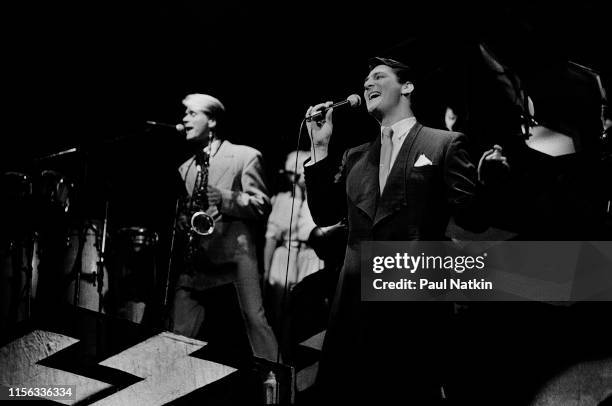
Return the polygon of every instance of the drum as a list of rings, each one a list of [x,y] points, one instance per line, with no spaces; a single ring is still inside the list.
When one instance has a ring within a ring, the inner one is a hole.
[[[152,248],[156,246],[159,239],[158,234],[143,227],[131,226],[133,227],[123,227],[118,230],[116,240],[121,252],[126,253],[136,253],[140,252],[144,249]]]
[[[0,330],[4,331],[19,322],[26,320],[30,317],[30,310],[31,300],[35,298],[38,279],[38,243],[35,236],[29,239],[19,241],[15,240],[0,248]]]
[[[61,214],[67,214],[71,206],[71,196],[74,185],[70,180],[60,173],[52,170],[43,170],[37,180],[37,184],[35,189],[35,193],[43,211]]]
[[[99,310],[100,301],[104,304],[104,299],[109,289],[109,278],[106,265],[102,270],[102,281],[101,292],[99,292],[100,285],[98,276],[98,272],[102,239],[102,224],[97,221],[88,221],[81,227],[71,229],[68,234],[66,242],[67,247],[65,253],[63,266],[64,274],[68,282],[67,287],[63,293],[64,301],[74,304],[75,290],[77,275],[80,271],[79,295],[78,306],[95,311]],[[102,309],[104,313],[104,305]]]
[[[130,320],[137,323],[141,323],[146,309],[153,299],[156,283],[156,260],[155,251],[159,239],[158,234],[144,227],[132,226],[119,229],[114,237],[114,251],[116,255],[113,262],[113,297],[116,301],[117,316]]]

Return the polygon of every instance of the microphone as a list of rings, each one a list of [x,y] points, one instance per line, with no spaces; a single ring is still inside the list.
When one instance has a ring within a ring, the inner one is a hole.
[[[329,109],[336,108],[347,104],[351,107],[357,107],[361,105],[361,98],[358,94],[353,94],[349,96],[348,95],[347,99],[340,102],[335,103],[328,107],[320,110],[316,113],[306,117],[306,121],[319,120],[324,117],[324,116]]]
[[[157,127],[160,127],[172,129],[178,132],[182,132],[185,130],[185,126],[182,124],[172,124],[164,123],[153,121],[146,121],[146,124]]]

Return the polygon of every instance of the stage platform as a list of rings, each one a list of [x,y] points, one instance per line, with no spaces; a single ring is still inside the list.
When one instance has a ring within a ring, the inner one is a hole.
[[[10,387],[30,388],[71,387],[72,395],[43,400],[43,404],[116,405],[180,405],[187,404],[226,405],[233,404],[256,405],[264,404],[265,394],[263,383],[271,370],[275,373],[280,391],[277,395],[282,403],[294,403],[295,374],[292,367],[259,360],[246,359],[236,352],[198,340],[143,326],[125,320],[70,306],[64,306],[54,309],[47,309],[34,319],[19,325],[9,333],[2,332],[3,338],[0,344],[0,381],[3,399],[8,399]]]

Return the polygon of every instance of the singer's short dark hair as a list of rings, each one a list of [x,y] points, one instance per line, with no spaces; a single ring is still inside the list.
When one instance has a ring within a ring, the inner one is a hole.
[[[368,60],[368,66],[370,71],[374,69],[377,66],[382,65],[389,66],[397,76],[400,83],[404,83],[409,82],[414,83],[416,79],[414,69],[407,65],[394,59],[381,57],[373,57]]]

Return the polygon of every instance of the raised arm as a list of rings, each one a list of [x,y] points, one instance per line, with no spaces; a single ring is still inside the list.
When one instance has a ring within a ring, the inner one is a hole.
[[[346,152],[343,158],[340,168],[328,155],[328,148],[333,130],[333,124],[332,117],[333,109],[329,109],[323,118],[319,120],[306,122],[311,141],[311,158],[304,163],[308,205],[315,223],[319,226],[328,226],[338,223],[346,214],[345,173]],[[325,108],[330,106],[333,102],[327,102],[310,107],[307,111],[306,116],[312,115]]]
[[[241,190],[234,190],[220,189],[221,198],[220,211],[224,214],[240,218],[261,219],[270,212],[270,200],[268,190],[264,180],[264,173],[261,153],[257,151],[245,161],[241,174]]]
[[[446,150],[445,157],[444,175],[448,202],[451,208],[451,212],[457,224],[466,229],[476,232],[484,231],[488,226],[489,220],[487,202],[483,185],[477,180],[477,171],[469,156],[466,146],[467,140],[464,134],[460,134],[451,141]]]

